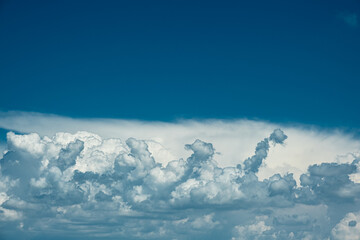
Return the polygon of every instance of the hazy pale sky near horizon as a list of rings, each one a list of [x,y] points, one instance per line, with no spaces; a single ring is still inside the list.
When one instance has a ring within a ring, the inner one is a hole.
[[[360,115],[359,111],[360,63],[360,0],[194,1],[169,0],[165,1],[38,1],[2,0],[0,4],[0,77],[2,89],[0,98],[0,239],[267,239],[318,239],[344,240],[360,239]]]

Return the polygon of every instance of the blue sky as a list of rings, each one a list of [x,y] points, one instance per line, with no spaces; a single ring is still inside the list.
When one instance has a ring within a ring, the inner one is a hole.
[[[2,90],[0,96],[0,239],[226,239],[230,240],[311,239],[350,240],[360,237],[360,116],[359,111],[360,66],[360,2],[356,0],[330,1],[299,0],[207,1],[34,1],[2,0],[0,4],[0,77]]]
[[[358,106],[360,34],[357,18],[360,11],[359,1],[275,1],[160,1],[1,1],[0,75],[4,89],[0,97],[2,111],[17,110],[50,113],[76,117],[104,117],[169,121],[180,118],[256,118],[279,122],[287,121],[330,126],[359,127],[360,114],[356,110]]]

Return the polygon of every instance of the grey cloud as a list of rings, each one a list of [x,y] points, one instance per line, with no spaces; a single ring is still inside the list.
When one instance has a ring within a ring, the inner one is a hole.
[[[70,142],[66,149],[61,149],[58,160],[57,159],[56,163],[60,170],[64,171],[66,169],[76,164],[76,159],[77,157],[83,149],[84,148],[84,144],[82,141],[78,140],[74,141],[76,142]]]
[[[270,135],[269,140],[275,142],[273,143],[283,144],[286,139],[288,138],[281,129],[275,129],[273,133]]]
[[[357,201],[359,198],[360,189],[360,185],[351,181],[349,175],[357,171],[356,161],[352,162],[354,163],[349,164],[327,163],[323,163],[319,165],[313,165],[309,167],[307,174],[303,174],[300,179],[302,186],[307,187],[316,194],[317,198],[322,201]]]
[[[280,143],[278,144],[282,144],[287,138],[287,137],[283,132],[282,130],[278,129],[276,129],[270,136],[269,138],[265,138],[264,140],[257,144],[255,152],[255,155],[245,160],[244,165],[244,170],[247,172],[258,172],[261,165],[263,161],[267,156],[269,148],[270,148],[269,141],[274,143],[275,144]]]
[[[355,227],[357,225],[357,221],[353,220],[351,220],[348,224],[349,227]]]

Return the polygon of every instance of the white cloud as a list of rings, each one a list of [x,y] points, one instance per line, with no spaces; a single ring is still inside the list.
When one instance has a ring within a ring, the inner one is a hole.
[[[27,133],[35,132],[42,136],[52,136],[59,132],[75,133],[81,130],[94,133],[103,138],[118,138],[124,140],[132,137],[146,140],[150,151],[157,161],[164,164],[172,160],[189,157],[190,152],[184,149],[184,145],[193,142],[197,139],[212,143],[219,154],[214,155],[220,167],[233,166],[253,155],[256,144],[267,136],[276,128],[280,128],[287,134],[288,138],[284,147],[270,148],[267,160],[258,173],[260,179],[268,178],[274,174],[292,172],[297,182],[300,175],[306,171],[309,165],[317,163],[338,161],[339,162],[349,162],[346,154],[360,152],[360,140],[337,129],[326,130],[313,127],[306,127],[299,125],[284,125],[259,121],[241,120],[206,120],[202,121],[182,120],[173,123],[157,122],[150,122],[110,119],[78,119],[35,113],[12,112],[0,114],[0,127],[6,129]],[[97,137],[93,136],[95,145]],[[103,164],[107,165],[105,158]],[[66,136],[60,137],[66,139]]]
[[[219,224],[219,222],[218,221],[214,221],[213,218],[214,214],[207,214],[209,215],[205,215],[197,218],[190,224],[196,229],[200,229],[202,230],[207,229],[211,229],[215,227],[215,226]]]
[[[81,236],[96,236],[100,238],[211,239],[304,239],[308,238],[323,239],[333,235],[350,236],[341,225],[343,216],[350,212],[360,212],[360,184],[352,181],[359,172],[358,154],[349,154],[359,150],[359,140],[338,131],[329,131],[243,120],[235,121],[184,121],[176,123],[159,123],[111,120],[80,120],[44,115],[3,114],[0,118],[0,127],[25,132],[37,132],[29,134],[7,134],[8,151],[0,160],[0,215],[5,220],[0,223],[0,229],[16,232],[21,224],[22,233],[40,232],[45,235],[57,231],[74,238]],[[67,129],[79,130],[89,129],[97,132],[80,131],[71,133],[60,132]],[[293,169],[300,180],[296,183],[292,173]],[[27,118],[36,121],[31,124]]]
[[[235,226],[235,233],[236,237],[233,237],[232,240],[243,240],[252,239],[256,240],[261,239],[259,238],[264,239],[264,233],[272,229],[270,226],[266,225],[265,221],[261,220],[260,220],[256,222],[256,223],[248,225],[243,225]],[[266,237],[268,238],[272,236],[271,235]]]
[[[348,213],[332,230],[332,236],[334,240],[358,240],[360,235],[360,230],[359,226],[360,218],[360,212],[355,212],[357,213]]]

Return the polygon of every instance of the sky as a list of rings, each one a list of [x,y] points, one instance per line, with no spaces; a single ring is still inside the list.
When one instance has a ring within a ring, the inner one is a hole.
[[[297,122],[327,126],[359,127],[360,117],[357,110],[360,70],[358,66],[360,33],[358,28],[359,0],[330,1],[257,1],[138,1],[12,1],[2,0],[0,7],[0,52],[0,77],[6,89],[0,96],[2,111],[16,110],[58,114],[75,117],[102,117],[169,121],[181,118],[242,118],[261,119],[279,122]]]
[[[40,1],[0,0],[0,213],[0,239],[273,239],[360,239],[360,119],[358,90],[360,86],[360,0],[311,0],[195,1],[174,0],[160,1]]]

